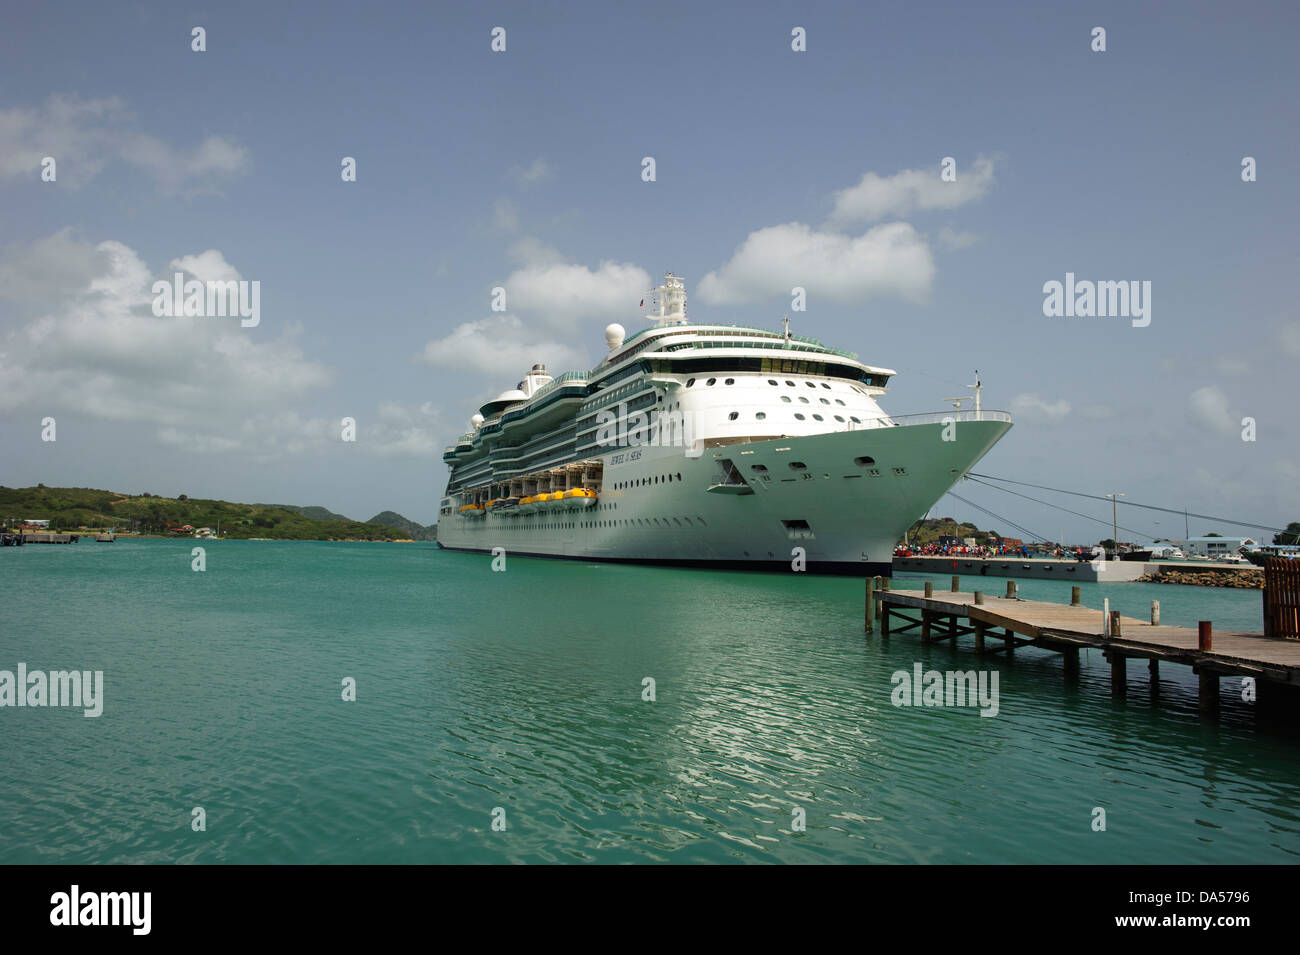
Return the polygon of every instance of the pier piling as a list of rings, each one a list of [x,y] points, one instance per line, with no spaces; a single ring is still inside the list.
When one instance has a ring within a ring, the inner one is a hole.
[[[973,635],[975,652],[983,656],[1004,652],[1010,664],[1017,649],[1025,646],[1061,653],[1066,684],[1077,683],[1081,667],[1080,649],[1097,647],[1110,667],[1111,696],[1118,702],[1127,698],[1127,663],[1130,658],[1148,661],[1152,701],[1161,698],[1160,662],[1178,663],[1190,667],[1198,679],[1198,710],[1208,715],[1221,708],[1220,678],[1256,680],[1261,724],[1274,720],[1293,724],[1300,711],[1300,641],[1265,636],[1258,631],[1230,629],[1219,632],[1217,652],[1211,621],[1202,621],[1197,629],[1159,624],[1159,601],[1152,604],[1152,624],[1110,610],[1108,599],[1104,611],[1075,604],[1073,591],[1070,605],[1029,600],[986,605],[983,592],[940,594],[934,587],[892,591],[887,577],[870,591],[878,605],[882,636],[887,636],[895,615],[897,636],[919,629],[922,642],[935,643],[951,639],[955,649],[965,635]],[[990,635],[1002,642],[989,644]]]
[[[1081,587],[1076,585],[1071,587],[1071,597],[1070,606],[1081,606]]]
[[[1160,624],[1160,602],[1154,599],[1151,603],[1151,626],[1157,626]]]
[[[951,592],[955,593],[959,592],[960,584],[960,577],[956,575],[951,577]]]

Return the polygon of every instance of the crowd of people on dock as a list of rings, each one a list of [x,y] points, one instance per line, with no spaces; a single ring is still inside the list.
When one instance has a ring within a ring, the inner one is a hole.
[[[1028,546],[1010,547],[1000,543],[978,544],[974,546],[930,543],[922,545],[899,545],[894,552],[896,557],[921,556],[945,556],[987,559],[1006,556],[1012,556],[1026,558],[1033,556],[1058,558],[1077,557],[1082,560],[1082,548],[1076,548],[1078,555],[1070,553],[1058,546],[1047,550],[1036,549],[1031,552]]]

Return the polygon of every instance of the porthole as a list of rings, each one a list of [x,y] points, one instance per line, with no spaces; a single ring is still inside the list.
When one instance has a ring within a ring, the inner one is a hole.
[[[805,383],[807,387],[816,389],[816,385],[814,382],[810,381],[806,381]]]
[[[813,417],[815,420],[822,421],[824,420],[823,416],[819,414],[813,414]]]
[[[738,419],[739,413],[736,411],[732,411],[728,416],[728,420],[734,420]]]
[[[800,395],[799,400],[802,403],[810,403],[808,398],[801,396]]]
[[[825,398],[820,398],[821,403],[828,405],[831,404],[829,400]]]
[[[860,419],[855,416],[850,416],[850,420],[855,423],[860,424],[862,423]]]
[[[797,420],[806,420],[804,415],[801,413],[795,413],[794,416]]]
[[[845,418],[839,415],[835,415],[835,420],[842,423],[845,423]]]
[[[845,406],[845,402],[841,399],[836,398],[835,401],[838,405]]]
[[[875,464],[874,458],[867,456],[859,456],[854,459],[855,464],[862,466],[869,466]]]
[[[777,381],[773,379],[769,379],[767,380],[769,384],[770,385],[775,386],[779,385]]]
[[[706,383],[707,386],[712,386],[716,384],[717,378],[710,378]]]
[[[697,379],[691,378],[687,380],[686,386],[688,388],[693,386],[696,380]]]
[[[802,462],[798,461],[793,461],[788,463],[791,470],[801,471],[802,470],[806,470],[806,464]]]
[[[829,390],[831,386],[828,384],[823,382],[821,385],[822,388]]]
[[[790,387],[795,387],[795,383],[793,381],[787,380],[786,379],[785,384]]]
[[[724,380],[724,384],[729,386],[735,383],[735,378],[728,378]]]
[[[781,400],[784,402],[789,403],[793,400],[789,396],[785,395],[781,395]]]
[[[765,420],[766,416],[765,412],[756,412],[756,420]]]

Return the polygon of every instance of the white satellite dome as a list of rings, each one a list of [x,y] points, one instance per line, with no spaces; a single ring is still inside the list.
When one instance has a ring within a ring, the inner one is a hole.
[[[605,327],[604,336],[611,352],[622,345],[626,335],[626,330],[621,324],[613,323]]]
[[[522,390],[516,389],[513,389],[502,392],[495,401],[526,401],[528,396]]]
[[[471,417],[470,422],[472,429],[476,430],[480,428],[485,420],[483,415],[479,413],[476,413]]]

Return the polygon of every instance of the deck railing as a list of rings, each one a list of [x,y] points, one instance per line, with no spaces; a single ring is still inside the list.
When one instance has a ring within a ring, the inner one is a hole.
[[[866,423],[866,427],[910,426],[932,424],[946,424],[950,422],[1002,422],[1011,423],[1012,417],[1011,412],[990,410],[972,411],[951,410],[953,411],[888,416]]]

